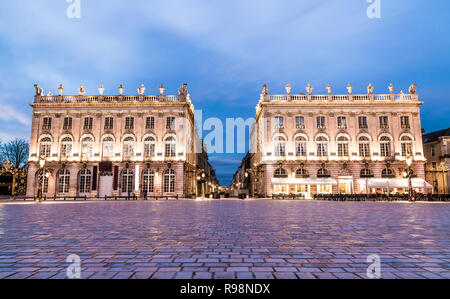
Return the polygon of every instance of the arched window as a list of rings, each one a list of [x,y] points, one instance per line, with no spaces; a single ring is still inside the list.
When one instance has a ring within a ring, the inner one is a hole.
[[[327,178],[331,176],[328,170],[324,168],[322,168],[318,170],[317,177],[320,178]]]
[[[384,157],[388,157],[391,156],[391,142],[389,138],[390,137],[384,136],[380,138],[380,156]]]
[[[102,156],[107,159],[113,157],[114,155],[114,139],[111,137],[105,137],[102,142]]]
[[[67,193],[69,193],[70,173],[69,170],[65,169],[63,169],[58,172],[58,193],[62,194]]]
[[[274,152],[276,157],[281,157],[286,156],[286,138],[282,136],[278,136],[274,138]]]
[[[412,155],[412,139],[408,136],[403,136],[401,139],[401,146],[402,156],[408,156]]]
[[[73,139],[70,137],[66,137],[61,140],[61,157],[70,157],[72,153],[73,143]]]
[[[85,137],[81,142],[81,149],[82,159],[88,159],[92,157],[93,155],[93,149],[94,139],[91,137]]]
[[[362,168],[364,169],[361,169],[360,173],[360,177],[362,178],[366,178],[373,177],[373,175],[370,169],[366,168]]]
[[[123,156],[126,158],[130,158],[134,156],[135,138],[130,136],[130,137],[125,138],[123,142]]]
[[[395,176],[395,175],[392,169],[388,168],[384,168],[386,169],[383,169],[382,174],[382,178],[394,178]]]
[[[49,176],[49,172],[47,171],[44,173],[47,174],[43,176],[43,171],[41,170],[40,169],[37,173],[38,180],[37,181],[39,185],[38,188],[38,190],[41,190],[42,186],[43,188],[42,193],[48,193]],[[43,178],[44,180],[44,185],[43,182]]]
[[[302,168],[301,168],[296,171],[296,178],[308,178],[309,176],[309,175],[306,169]]]
[[[87,169],[84,169],[80,171],[79,182],[79,193],[90,193],[91,191],[91,184],[92,176],[91,171]]]
[[[342,136],[337,139],[338,151],[338,156],[341,157],[348,157],[349,155],[349,139],[346,137]]]
[[[358,139],[359,149],[359,153],[360,157],[370,157],[370,139],[367,137],[363,136]]]
[[[152,136],[148,136],[150,137],[145,138],[144,143],[144,157],[155,157],[156,139]]]
[[[51,145],[52,141],[51,138],[47,137],[45,137],[40,140],[40,157],[42,157],[49,158],[51,155]]]
[[[306,157],[307,155],[307,141],[305,137],[299,136],[295,138],[296,156],[299,157]]]
[[[274,175],[275,178],[287,178],[288,176],[287,172],[286,170],[282,168],[279,168],[275,170]]]
[[[327,144],[328,146],[328,140],[324,137],[319,137],[316,139],[317,149],[317,156],[320,157],[326,157],[328,154],[328,149]]]
[[[172,136],[169,136],[171,137],[167,137],[164,141],[165,145],[165,157],[175,157],[176,155],[176,138]]]
[[[133,171],[130,169],[124,169],[122,172],[122,179],[121,181],[122,183],[121,187],[122,193],[126,194],[130,194],[133,190]]]
[[[143,191],[145,195],[146,194],[154,192],[154,171],[149,169],[147,169],[143,171],[142,188]]]
[[[175,191],[175,171],[172,169],[167,169],[164,173],[164,192],[167,193],[174,193]]]

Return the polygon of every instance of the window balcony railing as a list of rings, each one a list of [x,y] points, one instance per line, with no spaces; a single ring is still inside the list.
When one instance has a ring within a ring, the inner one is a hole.
[[[63,130],[71,130],[72,128],[72,126],[70,125],[64,125],[63,128]]]
[[[382,129],[389,129],[389,125],[387,124],[381,124],[380,127]]]
[[[338,129],[347,129],[347,125],[343,124],[339,125],[338,124]]]
[[[104,129],[107,130],[112,130],[113,128],[113,126],[109,125],[105,125]]]
[[[366,124],[360,124],[359,127],[361,129],[368,129],[368,125]]]
[[[305,125],[301,124],[297,124],[296,127],[298,129],[304,129],[307,127]]]
[[[51,126],[49,125],[43,125],[42,128],[42,130],[51,130]]]
[[[401,127],[403,129],[410,129],[410,125],[408,124],[402,124]]]
[[[317,128],[320,129],[326,129],[326,126],[324,125],[317,125]]]

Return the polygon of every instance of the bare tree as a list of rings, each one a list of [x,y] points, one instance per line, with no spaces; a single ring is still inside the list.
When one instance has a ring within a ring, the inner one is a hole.
[[[17,139],[19,138],[13,140],[6,143],[0,145],[0,161],[5,162],[9,160],[14,167],[20,169],[25,167],[28,159],[29,151],[29,143],[24,139]]]

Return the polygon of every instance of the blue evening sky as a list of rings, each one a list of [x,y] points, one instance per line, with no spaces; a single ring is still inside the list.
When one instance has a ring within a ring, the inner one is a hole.
[[[428,132],[449,127],[450,51],[450,0],[381,0],[381,19],[369,19],[365,12],[369,4],[366,0],[213,0],[169,0],[155,1],[81,0],[81,19],[69,19],[66,14],[68,3],[64,0],[1,0],[0,20],[0,137],[3,142],[16,136],[26,138],[30,136],[31,109],[27,104],[32,101],[34,93],[33,84],[40,83],[46,94],[50,89],[55,95],[60,82],[65,86],[65,94],[76,94],[79,84],[83,82],[88,94],[96,94],[98,85],[102,82],[106,89],[105,94],[117,94],[117,86],[123,82],[127,93],[134,94],[142,82],[148,87],[146,93],[157,93],[158,84],[164,83],[168,93],[176,93],[179,86],[185,82],[189,84],[189,91],[197,109],[203,109],[203,117],[253,117],[262,84],[267,83],[271,93],[283,93],[285,84],[290,83],[295,93],[304,92],[307,82],[315,86],[315,93],[326,93],[325,86],[331,82],[335,93],[346,93],[345,86],[351,82],[355,93],[364,93],[368,84],[373,83],[377,93],[387,93],[387,86],[392,82],[398,91],[406,91],[412,82],[419,83],[418,92],[425,103],[422,110],[423,126]],[[216,168],[222,184],[227,184],[244,154],[211,154],[211,162]]]

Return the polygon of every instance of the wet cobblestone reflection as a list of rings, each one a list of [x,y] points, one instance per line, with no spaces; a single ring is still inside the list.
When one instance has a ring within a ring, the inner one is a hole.
[[[216,201],[56,203],[52,204],[0,204],[0,278],[66,278],[67,258],[71,253],[81,256],[81,278],[228,278],[367,278],[367,255],[378,254],[381,258],[381,278],[450,278],[450,204],[402,203],[361,203],[253,201]]]

